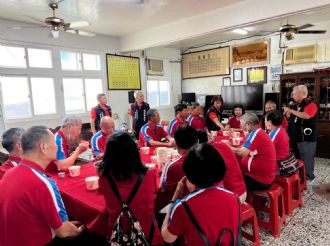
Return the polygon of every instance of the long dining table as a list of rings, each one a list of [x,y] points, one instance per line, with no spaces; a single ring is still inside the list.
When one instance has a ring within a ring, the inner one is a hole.
[[[51,178],[55,180],[58,186],[61,196],[70,219],[72,220],[76,220],[86,225],[88,231],[97,233],[97,234],[106,236],[110,233],[107,230],[108,219],[106,211],[106,203],[102,194],[97,190],[91,191],[86,188],[85,178],[91,176],[97,176],[98,174],[93,162],[80,165],[80,175],[76,177],[71,177],[67,171],[64,177],[60,177],[57,172],[49,172],[47,173]],[[148,155],[141,154],[140,152],[141,160],[145,165],[151,163],[151,157],[154,153],[155,148],[151,147]]]
[[[76,177],[71,177],[67,171],[64,177],[60,177],[57,172],[49,172],[48,174],[56,181],[69,217],[72,220],[76,220],[86,225],[88,231],[96,233],[105,236],[109,234],[107,230],[108,220],[106,209],[106,203],[102,194],[97,190],[91,191],[86,188],[85,178],[91,176],[97,176],[98,174],[93,162],[89,162],[81,165],[80,171],[80,175]],[[140,150],[141,161],[145,164],[152,163],[151,158],[155,153],[155,147],[150,147],[149,155],[142,154]],[[224,136],[220,130],[217,136],[212,140],[215,141],[230,140],[230,136]],[[241,134],[241,138],[245,136]]]

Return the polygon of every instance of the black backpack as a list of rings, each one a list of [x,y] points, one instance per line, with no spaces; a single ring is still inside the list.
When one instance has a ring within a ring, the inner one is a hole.
[[[240,201],[237,196],[236,197],[238,204],[238,231],[237,238],[234,237],[234,234],[232,230],[228,228],[224,228],[223,230],[219,232],[216,244],[217,246],[221,246],[222,239],[225,234],[228,233],[230,234],[233,240],[231,246],[241,246],[241,227],[240,212],[241,214],[240,208],[241,204]],[[210,242],[207,238],[205,234],[202,230],[195,218],[193,214],[186,201],[184,200],[183,199],[182,204],[188,216],[203,240],[205,244],[205,246],[212,246]]]
[[[136,218],[132,212],[129,207],[130,202],[132,201],[138,190],[142,182],[145,175],[144,174],[140,174],[137,181],[134,186],[126,202],[123,202],[116,185],[114,181],[109,177],[108,178],[109,183],[114,193],[118,199],[122,204],[122,210],[117,218],[111,234],[108,238],[108,243],[112,246],[120,246],[124,245],[131,246],[149,246],[152,240],[154,231],[154,220],[149,234],[148,241],[139,222]],[[125,213],[128,215],[130,226],[129,224],[130,229],[129,233],[125,234],[121,226],[121,221]]]

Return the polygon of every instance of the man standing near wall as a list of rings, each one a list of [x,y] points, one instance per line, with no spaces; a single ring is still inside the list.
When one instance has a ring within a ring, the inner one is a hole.
[[[144,101],[144,94],[140,91],[135,91],[134,94],[135,99],[135,103],[132,103],[130,107],[130,116],[131,128],[137,140],[138,138],[139,140],[139,133],[142,126],[148,122],[147,113],[150,108],[149,104],[145,102]]]
[[[294,135],[289,137],[291,138],[293,137],[297,145],[300,157],[303,161],[305,165],[308,183],[309,185],[313,185],[315,176],[314,173],[314,159],[316,151],[317,135],[316,131],[317,119],[317,114],[318,110],[317,106],[308,96],[308,88],[304,85],[298,85],[293,88],[292,96],[294,100],[297,105],[297,109],[295,110],[288,107],[283,107],[284,112],[289,115],[294,125],[294,131],[290,134]]]
[[[108,100],[107,99],[106,95],[103,93],[97,95],[98,105],[95,107],[91,109],[90,120],[91,129],[93,134],[97,134],[95,133],[100,130],[100,121],[103,116],[108,116],[112,117],[112,112],[111,107],[107,105]]]

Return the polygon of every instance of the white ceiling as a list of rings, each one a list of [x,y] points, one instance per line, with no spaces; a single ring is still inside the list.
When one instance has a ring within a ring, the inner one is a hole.
[[[226,8],[239,3],[248,2],[248,0],[59,0],[59,8],[56,12],[56,16],[62,18],[67,22],[85,20],[90,22],[91,26],[80,29],[98,34],[116,37],[123,37],[146,30],[182,20],[189,20],[189,18],[222,8]],[[47,0],[2,0],[0,3],[0,18],[37,25],[39,23],[31,18],[42,20],[52,15],[51,11],[48,7],[49,3],[55,1]],[[250,26],[240,26],[252,31],[247,36],[256,35],[263,35],[267,31],[272,32],[276,31],[281,25],[288,22],[292,24],[299,25],[310,23],[314,24],[330,20],[330,7],[312,11],[298,14],[294,13],[289,16],[282,16]],[[242,38],[247,37],[230,32],[232,28],[228,29],[209,33],[205,35],[165,44],[164,46],[185,50],[189,47],[205,45],[206,44],[218,43],[222,41]],[[317,25],[309,29],[319,29]]]
[[[29,23],[33,24],[38,23],[27,16],[43,20],[53,14],[47,5],[52,2],[60,2],[58,10],[56,12],[56,16],[63,19],[67,22],[85,20],[90,22],[91,26],[82,29],[93,33],[119,37],[130,34],[143,30],[191,17],[199,14],[228,6],[245,0],[150,0],[66,0],[62,1],[40,0],[2,0],[0,3],[0,18]]]

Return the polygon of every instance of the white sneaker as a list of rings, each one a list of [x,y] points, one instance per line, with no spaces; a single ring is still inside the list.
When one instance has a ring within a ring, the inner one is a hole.
[[[311,180],[307,180],[307,185],[309,186],[313,186],[314,184],[315,179]]]

